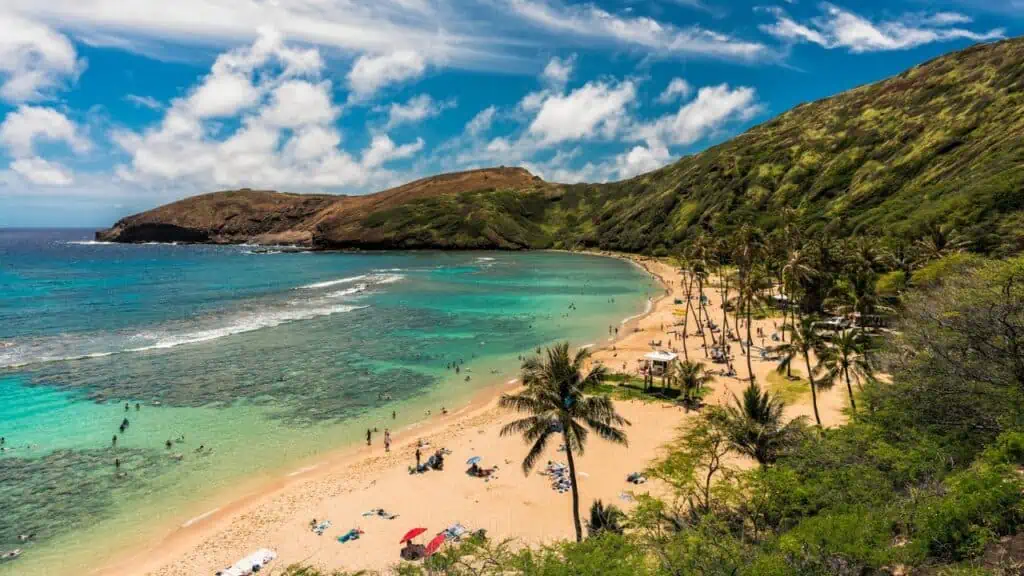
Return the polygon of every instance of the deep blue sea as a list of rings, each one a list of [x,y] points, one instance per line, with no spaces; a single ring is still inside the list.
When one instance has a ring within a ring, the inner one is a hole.
[[[369,426],[384,425],[397,429],[423,418],[425,409],[465,402],[476,390],[515,378],[520,357],[559,339],[580,346],[607,338],[609,326],[642,312],[657,287],[638,267],[616,259],[550,252],[528,253],[437,252],[313,253],[242,246],[117,245],[92,242],[92,230],[0,230],[0,542],[0,552],[23,548],[20,559],[0,565],[0,574],[72,574],[91,567],[115,550],[197,510],[240,478],[264,474],[358,440]],[[26,544],[18,535],[35,535]]]

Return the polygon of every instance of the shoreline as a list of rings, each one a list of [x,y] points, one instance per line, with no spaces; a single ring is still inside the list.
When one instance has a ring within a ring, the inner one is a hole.
[[[128,576],[158,570],[172,559],[183,555],[205,536],[227,527],[232,520],[251,512],[254,508],[287,492],[344,472],[350,469],[383,464],[379,446],[367,446],[357,443],[336,447],[318,455],[291,463],[289,471],[269,470],[234,487],[201,499],[188,507],[190,517],[182,522],[180,517],[155,530],[160,535],[136,544],[129,544],[114,554],[112,559],[86,573],[98,576]],[[416,442],[413,438],[442,435],[464,426],[474,420],[497,414],[497,402],[501,395],[519,389],[518,378],[507,380],[503,377],[484,385],[459,407],[455,407],[446,415],[434,414],[415,421],[393,432],[399,441],[394,442],[392,454],[410,450]],[[664,278],[627,254],[557,251],[623,260],[640,268],[660,289],[658,295],[647,298],[644,311],[620,321],[620,334],[587,345],[593,354],[604,351],[630,336],[640,321],[656,312],[670,292]]]

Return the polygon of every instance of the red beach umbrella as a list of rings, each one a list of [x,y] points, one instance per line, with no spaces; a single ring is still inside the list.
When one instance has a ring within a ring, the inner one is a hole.
[[[442,533],[433,538],[427,545],[425,552],[426,556],[430,556],[436,552],[446,540],[446,535]]]
[[[427,531],[427,529],[421,527],[419,528],[415,528],[406,533],[400,541],[400,543],[404,543],[413,539]]]

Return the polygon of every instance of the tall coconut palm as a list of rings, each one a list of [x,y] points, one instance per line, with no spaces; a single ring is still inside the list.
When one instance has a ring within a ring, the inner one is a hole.
[[[801,249],[794,249],[790,253],[782,272],[783,278],[783,284],[787,297],[787,311],[795,320],[797,313],[797,296],[801,289],[801,286],[812,278],[816,272],[807,252]],[[783,326],[787,324],[786,313],[784,313]],[[781,340],[785,341],[785,331],[783,331]]]
[[[860,329],[852,329],[843,332],[834,338],[829,346],[824,350],[818,368],[819,374],[824,374],[823,379],[832,382],[841,378],[847,386],[852,411],[856,414],[856,404],[852,388],[851,381],[855,381],[859,384],[862,379],[870,377],[872,373],[872,367],[866,352],[867,341]]]
[[[679,386],[684,403],[688,406],[694,405],[696,400],[699,400],[702,389],[714,380],[713,376],[706,372],[704,364],[696,362],[684,361],[686,362],[675,362],[670,369],[673,379]]]
[[[784,424],[783,417],[785,404],[779,397],[762,390],[756,382],[751,382],[744,391],[742,399],[733,395],[733,403],[717,413],[725,425],[730,441],[737,451],[755,459],[762,465],[772,464],[785,449],[793,445],[805,426],[806,417],[799,417]]]
[[[572,497],[572,512],[577,541],[581,541],[583,536],[579,510],[579,497],[576,478],[575,455],[582,455],[590,432],[595,432],[601,439],[628,446],[627,436],[620,427],[631,424],[616,412],[610,399],[603,396],[585,396],[585,390],[601,381],[605,373],[604,367],[597,365],[584,374],[584,366],[591,353],[585,348],[570,356],[568,343],[561,343],[547,349],[544,357],[533,357],[524,361],[521,370],[525,391],[517,394],[503,394],[498,402],[500,406],[528,415],[503,426],[500,436],[519,435],[532,446],[521,464],[524,474],[529,473],[543,453],[551,437],[560,434],[565,446]]]
[[[811,351],[819,357],[822,355],[825,344],[824,340],[815,328],[813,318],[805,315],[796,323],[790,327],[784,327],[791,332],[790,342],[783,344],[776,348],[780,356],[777,372],[781,373],[788,370],[791,363],[796,359],[802,357],[805,363],[812,396],[812,403],[817,426],[822,427],[817,401],[817,393],[819,386],[815,381],[810,358]],[[820,387],[824,389],[830,388],[833,382],[821,382]]]
[[[754,307],[764,305],[764,290],[769,281],[766,270],[759,265],[751,264],[749,269],[743,275],[738,286],[739,294],[739,299],[742,304],[745,317],[746,331],[745,346],[749,379],[752,383],[756,379],[752,369],[752,313]]]
[[[685,360],[689,361],[688,354],[687,340],[688,334],[688,321],[692,307],[691,302],[694,279],[691,262],[684,253],[676,259],[682,277],[681,282],[684,289],[684,296],[685,300],[684,313],[682,328],[682,346]]]

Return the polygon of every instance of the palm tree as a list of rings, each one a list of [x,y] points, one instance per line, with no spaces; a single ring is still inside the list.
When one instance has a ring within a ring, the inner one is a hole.
[[[779,397],[762,390],[758,384],[752,381],[744,391],[742,399],[733,395],[733,404],[718,412],[725,425],[730,441],[736,450],[756,460],[762,465],[772,464],[783,451],[794,443],[803,429],[806,418],[800,417],[783,424],[783,415],[785,404]]]
[[[814,327],[813,317],[805,316],[791,327],[783,327],[791,331],[791,338],[789,343],[783,344],[776,348],[781,357],[776,372],[781,373],[788,370],[794,359],[802,356],[805,361],[812,396],[812,400],[815,417],[818,427],[822,427],[817,401],[817,393],[818,385],[815,381],[809,354],[813,351],[820,358],[824,347],[824,340]],[[822,382],[821,387],[826,389],[830,387],[833,382]]]
[[[866,353],[866,340],[860,329],[852,329],[843,332],[833,339],[832,343],[823,351],[817,372],[825,374],[824,378],[831,382],[842,377],[848,389],[852,412],[856,413],[856,405],[852,388],[851,381],[855,380],[859,384],[862,379],[870,377],[872,373],[872,367]]]
[[[765,248],[760,230],[745,223],[736,234],[733,258],[738,267],[737,298],[737,305],[736,318],[745,312],[746,322],[746,345],[740,347],[746,349],[748,372],[751,382],[755,379],[752,369],[752,360],[750,350],[752,305],[755,301],[760,301],[763,281],[763,275],[756,269],[765,252]],[[739,330],[737,325],[737,338]]]
[[[682,276],[682,280],[685,284],[684,294],[685,300],[684,315],[682,327],[682,346],[684,354],[684,358],[688,361],[687,335],[688,329],[688,319],[690,315],[692,293],[694,280],[693,269],[690,261],[684,253],[676,259]]]
[[[590,515],[587,525],[588,533],[590,537],[596,536],[603,532],[608,532],[618,534],[622,534],[624,530],[620,522],[625,518],[625,514],[614,505],[604,505],[601,499],[594,501],[590,509]]]
[[[533,443],[522,464],[524,475],[529,473],[543,453],[552,435],[561,434],[565,446],[572,497],[572,509],[577,541],[582,541],[582,530],[579,511],[579,497],[576,478],[574,454],[582,455],[590,431],[595,432],[601,439],[628,446],[626,434],[619,426],[631,424],[619,415],[608,397],[583,395],[586,389],[599,383],[605,375],[605,369],[599,365],[593,367],[584,375],[583,368],[590,355],[587,349],[578,350],[571,358],[567,341],[546,349],[546,358],[531,357],[522,364],[522,380],[527,390],[517,394],[502,394],[498,405],[528,415],[503,426],[500,436],[522,435],[525,443]]]
[[[789,255],[788,259],[782,270],[784,288],[788,299],[786,312],[792,315],[795,322],[797,312],[797,295],[802,285],[811,279],[816,273],[806,251],[799,249],[794,249]],[[788,322],[784,312],[783,327]],[[785,343],[785,331],[783,331],[782,339]]]
[[[951,254],[962,252],[970,246],[970,242],[965,238],[954,228],[933,223],[928,228],[924,236],[915,243],[920,257],[923,262],[938,259]]]
[[[705,371],[704,363],[685,361],[683,362],[676,362],[670,367],[672,377],[679,385],[684,404],[691,406],[694,402],[700,398],[700,393],[704,386],[713,382],[714,377]]]

